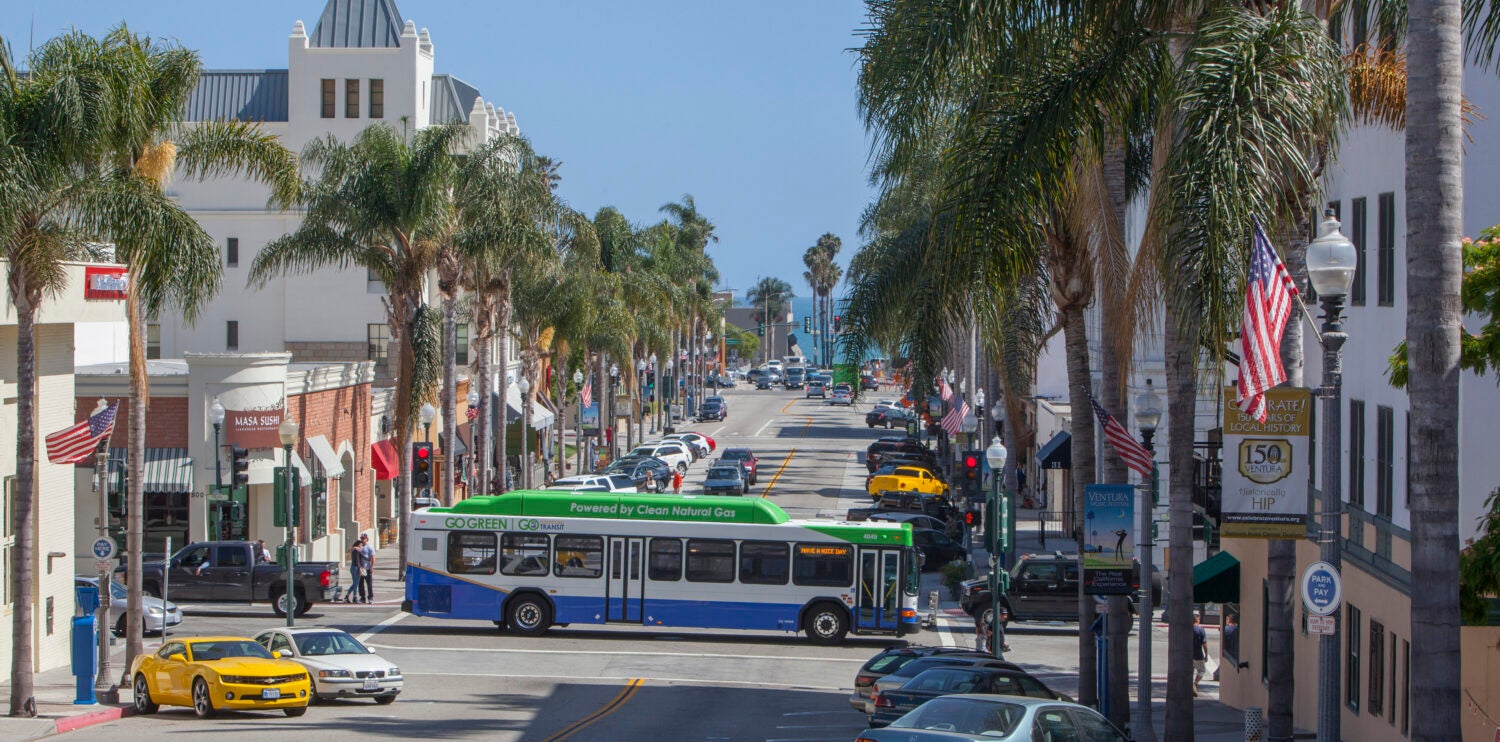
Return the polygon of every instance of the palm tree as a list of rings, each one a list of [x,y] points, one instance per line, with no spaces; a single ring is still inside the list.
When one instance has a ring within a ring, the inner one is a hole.
[[[1420,442],[1410,454],[1412,553],[1412,705],[1426,713],[1412,715],[1412,740],[1452,740],[1460,737],[1460,615],[1457,585],[1459,546],[1458,509],[1459,473],[1459,379],[1461,322],[1462,160],[1463,152],[1462,113],[1463,38],[1461,31],[1461,4],[1455,0],[1410,0],[1407,31],[1408,78],[1406,107],[1407,327],[1411,437]],[[1489,26],[1489,44],[1479,48],[1493,51],[1494,26]]]
[[[767,276],[762,278],[746,292],[746,299],[749,304],[761,307],[764,320],[768,325],[774,320],[778,322],[784,316],[790,301],[794,296],[790,284],[781,279]],[[774,327],[768,327],[765,342],[765,359],[770,360],[775,350],[774,340],[775,336]]]
[[[269,243],[255,258],[248,281],[261,288],[277,276],[329,268],[363,267],[380,278],[386,289],[385,307],[392,342],[397,345],[396,393],[393,432],[398,453],[398,524],[403,535],[410,504],[409,478],[404,464],[416,406],[429,396],[436,383],[437,362],[419,367],[418,342],[437,333],[429,313],[423,326],[428,273],[437,268],[441,245],[452,219],[451,187],[456,166],[453,152],[467,132],[466,126],[434,126],[419,130],[408,139],[386,124],[368,126],[347,145],[331,136],[311,142],[302,155],[320,174],[304,184],[300,201],[307,213],[298,229]],[[400,539],[399,570],[405,571],[406,538]]]

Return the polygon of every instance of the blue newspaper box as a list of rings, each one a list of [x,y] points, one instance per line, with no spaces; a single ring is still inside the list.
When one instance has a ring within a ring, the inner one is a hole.
[[[93,586],[80,586],[76,588],[77,603],[83,615],[73,617],[71,630],[72,668],[76,683],[75,705],[88,705],[96,703],[93,688],[98,669],[98,640],[95,611],[99,604],[98,588]]]

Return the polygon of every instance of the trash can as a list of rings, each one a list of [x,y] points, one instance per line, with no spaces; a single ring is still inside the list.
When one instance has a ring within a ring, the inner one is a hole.
[[[98,670],[98,640],[95,611],[99,604],[98,587],[81,585],[76,588],[76,596],[79,608],[84,614],[73,617],[71,628],[71,667],[76,682],[75,705],[91,705],[97,703],[94,694],[94,685]]]

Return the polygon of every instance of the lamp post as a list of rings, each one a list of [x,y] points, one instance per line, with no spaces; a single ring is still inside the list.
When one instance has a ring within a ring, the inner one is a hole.
[[[667,373],[667,384],[670,392],[664,399],[663,422],[661,428],[664,433],[673,426],[672,409],[676,402],[678,389],[677,378],[674,374],[674,362],[669,358],[664,365]],[[677,373],[682,372],[678,366]]]
[[[283,479],[284,490],[285,540],[283,550],[285,564],[284,577],[284,607],[287,627],[293,627],[297,607],[294,590],[294,527],[294,498],[296,494],[296,470],[292,463],[292,448],[299,435],[299,425],[286,416],[278,428],[278,436],[284,450],[285,473]],[[401,509],[403,521],[407,503],[403,501]]]
[[[637,408],[632,421],[632,426],[627,432],[630,437],[627,443],[629,448],[633,448],[642,436],[640,429],[644,424],[644,419],[646,415],[645,401],[643,395],[645,384],[647,363],[642,359],[637,361],[637,375],[636,396]]]
[[[424,428],[424,442],[430,444],[431,443],[430,430],[431,425],[436,415],[436,409],[431,403],[424,403],[419,409],[419,418]],[[437,489],[441,492],[441,486]],[[431,496],[430,490],[428,496]]]
[[[475,446],[478,426],[484,424],[475,416],[470,416],[471,421],[470,426],[469,457],[468,465],[465,470],[466,496],[472,496],[475,476],[483,477],[487,469],[485,457]],[[467,397],[468,408],[472,411],[477,409],[480,398],[477,390],[471,389]]]
[[[582,422],[582,406],[581,391],[584,378],[581,370],[575,370],[572,376],[575,388],[579,390],[580,395],[577,406],[575,434],[575,445],[577,460],[576,472],[581,474],[583,470],[583,447],[584,449]]]
[[[1143,498],[1138,519],[1141,581],[1142,586],[1139,611],[1137,726],[1133,730],[1139,742],[1155,742],[1154,724],[1152,718],[1152,683],[1151,679],[1152,649],[1151,635],[1153,606],[1152,577],[1154,553],[1154,540],[1152,532],[1157,481],[1153,439],[1162,414],[1161,400],[1148,378],[1146,391],[1137,397],[1135,417],[1143,445],[1153,456],[1152,475],[1148,484],[1150,489]]]
[[[982,442],[985,437],[985,421],[986,407],[985,409],[986,396],[983,389],[976,389],[974,397],[975,401],[974,408],[974,413],[978,419],[978,428],[975,441]]]
[[[1008,459],[1008,451],[997,434],[984,454],[992,472],[992,484],[987,511],[989,515],[985,527],[990,567],[990,593],[992,602],[990,636],[999,638],[1002,621],[999,608],[1001,597],[1008,588],[1008,574],[1004,568],[1008,561],[1013,542],[1010,536],[1011,522],[1011,494],[1002,492],[1002,475]]]
[[[1320,300],[1324,313],[1321,340],[1323,351],[1323,383],[1320,394],[1324,401],[1321,477],[1322,492],[1321,515],[1321,559],[1338,571],[1341,567],[1341,428],[1341,349],[1347,338],[1341,324],[1341,314],[1357,265],[1356,248],[1340,232],[1340,223],[1329,209],[1320,227],[1320,236],[1307,246],[1306,256],[1309,279]],[[1321,635],[1319,643],[1318,739],[1336,740],[1341,738],[1340,675],[1340,630],[1336,623],[1334,635]]]
[[[518,389],[521,395],[522,409],[521,448],[522,488],[530,489],[531,483],[532,467],[529,459],[530,415],[531,408],[529,396],[531,385],[528,379],[523,376],[517,383]]]
[[[215,484],[216,492],[222,488],[220,434],[222,425],[226,416],[226,410],[218,398],[215,397],[209,411],[209,416],[214,432],[215,470]]]
[[[657,423],[659,415],[661,394],[661,375],[657,355],[654,351],[650,357],[650,367],[654,380],[652,387],[651,404],[652,408],[651,415],[651,427],[649,433],[654,436],[657,430]]]
[[[609,369],[610,384],[609,389],[609,433],[606,441],[611,463],[617,458],[617,445],[615,439],[617,420],[617,405],[616,386],[619,374],[619,366],[613,362]]]

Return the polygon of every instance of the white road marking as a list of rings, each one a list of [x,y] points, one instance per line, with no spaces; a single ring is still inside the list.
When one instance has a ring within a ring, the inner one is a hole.
[[[382,631],[386,628],[414,614],[403,612],[399,612],[384,620],[366,632],[356,637],[361,643],[368,643],[369,639]]]
[[[598,656],[641,656],[640,651],[571,650],[527,649],[457,647],[421,647],[397,645],[368,644],[361,635],[360,640],[372,647],[382,649],[424,651],[477,652],[504,654],[552,654]],[[653,652],[654,655],[723,659],[750,659],[786,661],[817,662],[821,663],[836,662],[863,664],[868,659],[851,659],[827,657],[808,657],[730,654],[709,654],[693,652]],[[394,619],[387,622],[394,623]]]
[[[784,712],[781,716],[806,716],[844,714],[845,712],[841,710],[831,710],[829,711],[815,711],[793,712]]]
[[[629,681],[639,678],[649,682],[766,687],[782,689],[824,691],[853,691],[852,687],[797,685],[789,686],[784,682],[766,682],[723,680],[696,678],[647,677],[642,675],[620,676],[591,675],[588,679],[607,682],[612,681]],[[557,679],[569,681],[578,681],[578,677],[573,675],[517,674],[456,672],[437,672],[431,673],[403,671],[403,676],[454,677],[477,677],[544,680]]]
[[[778,421],[774,418],[768,420],[765,424],[752,435],[752,437],[759,437],[762,432],[768,427]]]
[[[728,426],[726,425],[721,425],[720,427],[708,434],[708,437],[713,438],[717,438],[722,431]]]

